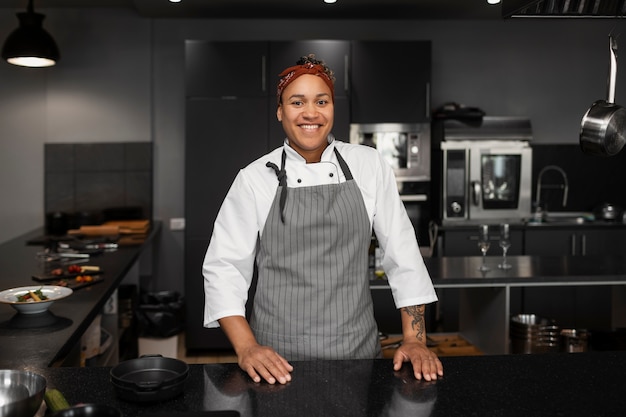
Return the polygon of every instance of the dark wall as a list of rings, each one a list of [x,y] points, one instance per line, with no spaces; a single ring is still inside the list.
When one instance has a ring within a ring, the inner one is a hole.
[[[588,155],[583,153],[578,145],[550,145],[534,144],[533,149],[533,202],[536,198],[536,185],[541,169],[549,165],[557,165],[565,171],[569,184],[567,203],[566,207],[562,207],[562,190],[549,188],[541,190],[542,200],[546,197],[549,211],[592,211],[598,206],[606,202],[626,207],[626,152],[621,152],[615,156],[606,158]],[[562,177],[554,171],[546,171],[542,180],[542,184],[559,184],[563,183]]]

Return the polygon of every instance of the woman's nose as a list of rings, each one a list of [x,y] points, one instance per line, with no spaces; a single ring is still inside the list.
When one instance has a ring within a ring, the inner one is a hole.
[[[315,104],[311,103],[305,105],[303,111],[304,116],[307,117],[314,117],[318,115],[318,110]]]

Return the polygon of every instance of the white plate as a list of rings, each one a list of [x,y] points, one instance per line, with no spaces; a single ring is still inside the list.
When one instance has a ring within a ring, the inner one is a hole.
[[[44,312],[48,309],[53,302],[66,297],[72,294],[73,290],[67,287],[55,286],[27,286],[10,289],[0,292],[0,303],[9,304],[22,314],[32,314]],[[30,291],[40,290],[49,299],[42,301],[38,301],[18,302],[16,298]]]

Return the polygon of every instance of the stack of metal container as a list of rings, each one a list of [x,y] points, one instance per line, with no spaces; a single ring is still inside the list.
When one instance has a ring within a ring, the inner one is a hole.
[[[540,317],[534,314],[519,314],[511,317],[510,328],[511,352],[523,354],[554,352],[558,352],[560,348],[560,330],[554,321],[549,319]]]

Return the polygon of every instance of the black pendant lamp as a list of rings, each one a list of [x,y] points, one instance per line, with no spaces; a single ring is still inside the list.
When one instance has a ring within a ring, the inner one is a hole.
[[[44,30],[42,25],[45,15],[39,13],[35,13],[33,9],[33,0],[29,0],[27,11],[17,14],[20,24],[20,26],[10,34],[5,43],[2,50],[2,58],[12,64],[29,67],[46,67],[54,65],[60,58],[59,50],[54,40],[48,32]]]

